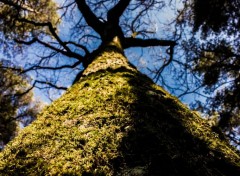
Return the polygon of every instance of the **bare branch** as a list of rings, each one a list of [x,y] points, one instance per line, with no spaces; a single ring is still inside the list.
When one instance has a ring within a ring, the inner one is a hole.
[[[82,49],[82,51],[83,49],[86,54],[90,54],[89,50],[84,46],[71,41],[66,42],[64,43],[68,45],[69,44],[71,44],[77,47]]]
[[[17,20],[20,20],[18,21],[25,22],[31,24],[35,26],[43,26],[41,27],[47,26],[49,29],[54,38],[56,39],[61,46],[63,46],[63,47],[67,52],[71,52],[70,48],[67,47],[65,43],[61,40],[59,36],[57,35],[56,30],[50,22],[45,23],[41,23],[33,21],[23,18]]]
[[[48,48],[60,53],[66,56],[78,59],[79,61],[83,62],[84,57],[76,53],[71,51],[69,52],[70,51],[65,51],[61,49],[57,48],[56,47],[51,45],[48,43],[46,43],[36,38],[37,42]]]
[[[92,27],[97,33],[101,35],[102,33],[103,35],[104,27],[104,23],[99,20],[96,16],[91,10],[88,5],[87,5],[85,0],[76,0],[75,2],[77,3],[78,7],[79,11],[80,10],[88,25]]]
[[[60,90],[67,90],[67,87],[58,86],[50,82],[43,81],[35,80],[34,85],[33,83],[34,88],[37,83],[41,84],[45,84],[48,85],[53,88]]]
[[[69,68],[72,69],[70,68],[74,68],[78,65],[82,63],[79,61],[76,62],[72,65],[64,65],[56,67],[57,66],[51,67],[36,65],[33,66],[23,70],[22,73],[25,73],[29,71],[36,70],[42,70],[40,69],[45,70],[57,70]]]

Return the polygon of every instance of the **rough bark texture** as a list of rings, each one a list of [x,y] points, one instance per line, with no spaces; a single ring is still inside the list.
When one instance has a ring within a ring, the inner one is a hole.
[[[217,134],[213,132],[206,121],[190,110],[177,99],[152,82],[149,78],[139,72],[129,64],[126,58],[115,47],[109,47],[104,49],[88,67],[83,74],[84,76],[59,99],[54,102],[41,113],[36,121],[24,129],[21,134],[12,141],[0,155],[0,173],[7,176],[16,175],[22,176],[52,175],[151,175],[176,176],[180,175],[209,176],[227,175],[231,176],[240,175],[240,156],[224,141],[220,140]]]

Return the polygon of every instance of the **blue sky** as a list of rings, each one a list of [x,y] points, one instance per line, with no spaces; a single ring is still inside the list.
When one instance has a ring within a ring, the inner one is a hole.
[[[166,48],[158,47],[156,48],[147,49],[135,48],[131,48],[125,51],[127,56],[132,63],[137,66],[140,71],[150,76],[148,68],[160,67],[162,61],[157,58],[157,54],[161,54],[161,57],[169,57],[166,53]],[[166,31],[168,32],[167,35],[171,35],[170,31],[174,32],[173,29],[173,25],[168,25],[173,20],[174,16],[177,11],[177,8],[181,8],[181,4],[176,0],[176,7],[172,8],[168,7],[160,11],[156,14],[150,14],[151,18],[151,24],[149,24],[151,30],[155,31],[155,34],[152,36],[162,39],[166,39]],[[49,93],[35,88],[36,97],[42,100],[47,103],[51,102],[48,97],[50,95],[52,99],[55,99],[62,95],[63,92],[53,91]],[[71,33],[69,22],[69,18],[62,21],[59,27],[59,33],[62,39],[68,40],[71,36],[67,35]],[[165,77],[169,77],[166,80],[167,83],[174,86],[174,81],[173,77],[172,79],[171,70],[167,67],[163,73]],[[67,87],[71,86],[71,79],[67,80],[70,78],[69,72],[63,73],[62,72],[60,76],[64,76],[63,82],[59,82]],[[185,103],[189,103],[194,99],[193,95],[189,95],[182,98]],[[62,4],[65,0],[56,0],[58,3]],[[174,57],[179,57],[176,52]],[[67,58],[64,62],[68,62]],[[76,72],[78,71],[76,67]],[[79,12],[74,12],[77,13]]]
[[[150,76],[148,68],[153,69],[154,67],[158,67],[162,64],[162,60],[157,57],[159,55],[163,59],[169,57],[166,53],[167,48],[161,47],[146,49],[136,48],[131,48],[126,50],[126,54],[129,59],[133,64],[137,66],[140,71]],[[177,12],[177,8],[181,8],[179,1],[175,1],[176,7],[166,8],[163,10],[149,14],[151,23],[147,25],[149,25],[150,30],[156,32],[151,36],[161,39],[168,39],[173,32],[173,25],[169,25],[173,18],[175,13]],[[38,60],[38,55],[47,54],[47,52],[44,48],[37,46],[31,47],[25,51],[20,55],[19,59],[13,58],[15,64],[17,60],[19,65],[20,64],[28,62],[28,64],[34,63]],[[60,72],[55,72],[54,78],[59,77],[60,79],[57,84],[67,87],[71,86],[72,80],[74,79],[74,75],[81,70],[81,66],[77,66],[74,70],[64,70]],[[70,38],[74,40],[76,37],[75,35],[71,36],[71,21],[77,21],[71,17],[67,19],[63,19],[58,29],[61,39],[66,41]],[[50,92],[44,90],[34,89],[36,99],[40,99],[44,102],[49,103],[51,102],[48,97],[50,95],[51,99],[55,99],[61,96],[63,92],[61,92],[54,90]],[[75,61],[66,57],[63,60],[63,56],[58,56],[47,63],[50,65],[70,63]],[[166,68],[162,75],[166,78],[165,81],[170,85],[176,85],[172,76],[172,71],[170,68]],[[49,80],[51,75],[53,77],[53,72],[44,71],[40,73]],[[191,102],[194,96],[190,95],[182,99],[185,103]],[[29,75],[34,79],[38,77],[39,79],[39,75],[35,72],[29,72]],[[88,41],[89,45],[96,49],[97,45],[93,43],[97,41]],[[73,10],[74,14],[73,17],[78,17],[78,12]],[[60,4],[66,1],[64,0],[56,0]],[[175,53],[174,58],[178,57],[178,53]]]

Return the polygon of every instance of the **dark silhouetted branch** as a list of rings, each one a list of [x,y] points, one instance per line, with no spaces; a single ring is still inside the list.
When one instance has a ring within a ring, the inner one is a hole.
[[[74,1],[77,3],[78,8],[82,14],[86,21],[88,25],[94,29],[98,34],[102,35],[104,31],[104,23],[99,20],[91,10],[88,5],[87,5],[85,0],[78,0]]]
[[[56,48],[56,47],[51,45],[48,43],[46,43],[38,39],[37,38],[37,42],[48,48],[49,48],[57,52],[69,57],[75,58],[82,62],[83,62],[83,57],[80,55],[74,52],[71,52],[70,50],[70,52],[62,50],[63,49]]]
[[[38,82],[40,84],[44,84],[48,85],[53,88],[60,90],[67,90],[67,87],[58,86],[50,82],[36,80],[33,85],[35,88],[35,86]]]
[[[108,12],[107,16],[108,22],[113,23],[117,23],[117,24],[119,23],[119,19],[120,17],[123,13],[129,4],[131,0],[120,0],[117,5],[115,5],[112,9],[111,8]]]
[[[124,44],[123,46],[124,48],[137,47],[142,47],[159,46],[172,46],[174,47],[177,43],[175,41],[169,40],[151,39],[147,39],[133,38],[132,38],[125,38]]]
[[[38,41],[36,40],[38,39],[34,38],[28,41],[18,40],[20,39],[14,39],[14,41],[20,44],[29,45],[33,44],[34,43]]]
[[[25,73],[29,71],[36,70],[56,70],[65,69],[70,68],[68,69],[74,68],[80,64],[82,63],[79,61],[78,61],[76,62],[72,65],[66,65],[50,67],[37,65],[33,66],[23,70],[22,73]]]

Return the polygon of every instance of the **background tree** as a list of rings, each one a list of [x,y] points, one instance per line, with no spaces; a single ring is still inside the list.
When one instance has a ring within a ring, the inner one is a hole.
[[[37,104],[33,100],[33,94],[30,89],[31,87],[28,82],[26,77],[21,76],[16,72],[12,70],[4,68],[5,67],[1,62],[0,69],[0,125],[0,144],[1,149],[15,136],[20,125],[19,123],[24,126],[28,125],[32,121],[34,120],[39,109]]]
[[[240,15],[239,8],[240,4],[239,1],[214,0],[206,1],[194,0],[192,1],[186,1],[185,4],[184,10],[179,13],[178,20],[180,25],[186,25],[192,29],[193,34],[188,36],[188,41],[183,42],[183,46],[187,54],[187,60],[188,66],[193,72],[198,74],[199,79],[201,86],[205,89],[204,94],[208,96],[206,102],[197,102],[194,107],[199,109],[211,116],[218,112],[218,116],[216,125],[238,146],[239,146],[239,137],[238,139],[240,122],[239,109],[240,106],[239,101],[240,97],[239,94],[240,76],[239,78],[240,65],[239,61],[240,57],[240,34],[239,30],[240,26]]]

